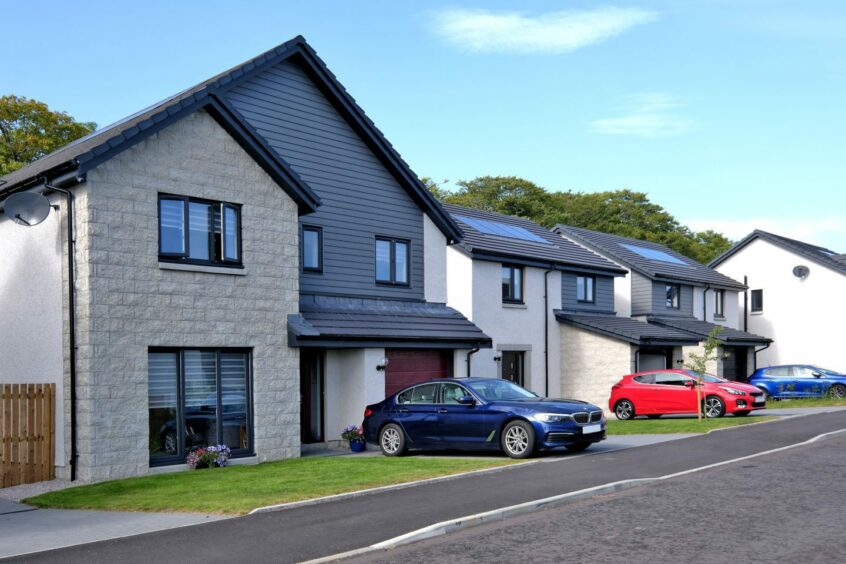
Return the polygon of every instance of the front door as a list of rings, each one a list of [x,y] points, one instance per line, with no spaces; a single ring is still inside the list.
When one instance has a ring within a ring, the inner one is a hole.
[[[324,351],[315,349],[300,349],[300,380],[301,402],[300,416],[301,422],[301,441],[305,444],[321,442],[324,440]]]
[[[512,382],[520,386],[524,386],[524,369],[525,353],[522,351],[504,351],[501,353],[502,373],[502,378]]]

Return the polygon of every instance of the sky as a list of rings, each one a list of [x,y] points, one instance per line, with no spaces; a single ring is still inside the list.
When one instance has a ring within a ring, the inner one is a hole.
[[[839,1],[723,0],[643,1],[405,1],[269,2],[233,1],[55,2],[0,0],[0,92],[38,99],[81,120],[105,126],[300,34],[309,42],[418,175],[448,183],[484,175],[518,175],[552,190],[599,191],[626,188],[644,192],[694,230],[717,229],[736,241],[757,227],[846,253],[846,3]]]

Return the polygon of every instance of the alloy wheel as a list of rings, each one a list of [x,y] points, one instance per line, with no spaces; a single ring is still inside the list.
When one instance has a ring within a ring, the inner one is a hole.
[[[393,454],[399,451],[401,443],[401,438],[399,434],[399,431],[392,427],[388,427],[382,432],[381,441],[381,445],[384,451],[389,454]]]
[[[529,436],[525,429],[517,425],[515,425],[506,430],[505,441],[506,446],[511,453],[515,455],[519,455],[525,452],[529,445]]]
[[[842,398],[846,397],[846,387],[837,384],[830,387],[829,396],[833,398]]]
[[[704,411],[707,418],[711,418],[720,417],[723,412],[723,407],[722,403],[720,399],[714,396],[706,398],[705,403],[705,407]]]
[[[633,419],[634,407],[628,400],[621,400],[615,407],[615,414],[617,418],[621,420]]]

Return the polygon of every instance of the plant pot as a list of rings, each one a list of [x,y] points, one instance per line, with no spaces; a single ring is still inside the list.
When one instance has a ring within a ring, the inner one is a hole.
[[[349,446],[350,444],[350,450],[355,453],[359,453],[366,450],[366,443],[362,441],[350,441]]]

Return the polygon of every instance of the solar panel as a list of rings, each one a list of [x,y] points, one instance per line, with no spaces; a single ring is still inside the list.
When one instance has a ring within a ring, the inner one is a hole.
[[[477,218],[461,215],[455,215],[456,219],[477,230],[486,234],[493,235],[545,244],[551,244],[546,240],[522,227],[517,226],[501,222]]]
[[[649,260],[674,264],[687,265],[687,263],[663,251],[655,249],[626,244],[622,244],[623,247]]]

